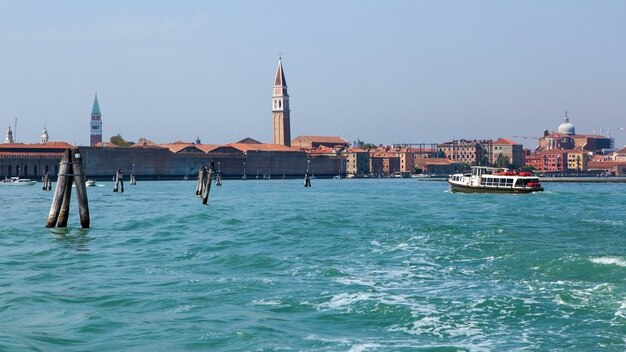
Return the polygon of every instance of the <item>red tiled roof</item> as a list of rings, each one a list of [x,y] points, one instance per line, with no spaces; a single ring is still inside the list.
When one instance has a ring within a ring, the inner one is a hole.
[[[493,145],[520,145],[520,143],[514,141],[509,139],[504,138],[500,138],[492,142]]]
[[[143,148],[160,148],[160,145],[159,145],[153,141],[149,140],[145,138],[140,138],[136,143],[132,145],[132,147]]]
[[[285,152],[300,151],[299,148],[293,147],[288,147],[283,145],[275,144],[265,144],[261,143],[257,144],[239,143],[232,143],[227,145],[223,147],[230,147],[234,148],[243,152],[254,151],[264,151]]]
[[[166,144],[161,144],[160,147],[167,148],[173,153],[177,153],[189,147],[198,149],[202,152],[207,153],[219,147],[219,145],[209,144],[200,144],[180,142],[176,142],[172,143]]]
[[[453,161],[446,158],[419,158],[415,159],[415,164],[421,164],[440,165],[449,165],[455,163]]]
[[[324,143],[345,144],[349,144],[347,141],[340,137],[336,136],[298,136],[292,141],[298,141],[300,140],[320,143]]]
[[[21,143],[5,144],[0,144],[0,149],[6,148],[32,149],[50,149],[69,148],[73,148],[74,146],[68,143],[64,142],[48,142],[46,143],[33,143],[25,144]]]
[[[248,137],[247,137],[235,143],[252,144],[260,144],[262,143],[252,138]]]

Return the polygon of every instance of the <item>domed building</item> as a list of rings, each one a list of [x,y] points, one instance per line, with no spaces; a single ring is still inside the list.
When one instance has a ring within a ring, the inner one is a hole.
[[[570,121],[566,111],[563,123],[559,125],[557,131],[552,133],[547,130],[544,131],[544,136],[539,139],[539,145],[536,151],[539,152],[547,150],[572,150],[583,151],[593,153],[601,153],[605,150],[611,149],[613,144],[611,138],[606,136],[593,134],[594,135],[586,135],[576,134],[576,130],[574,125]]]
[[[569,122],[569,119],[567,115],[567,110],[565,113],[564,123],[560,124],[557,131],[558,134],[571,135],[575,135],[575,129],[574,125]]]

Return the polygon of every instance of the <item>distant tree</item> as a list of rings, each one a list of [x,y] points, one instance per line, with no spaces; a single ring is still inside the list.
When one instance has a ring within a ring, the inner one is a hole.
[[[505,156],[501,153],[500,153],[497,158],[495,162],[495,166],[497,167],[504,168],[509,168],[510,166],[510,160],[508,156]]]
[[[368,150],[375,149],[378,147],[374,144],[370,143],[362,143],[362,148]]]
[[[532,172],[536,170],[534,166],[524,166],[520,168],[520,171]]]
[[[117,135],[111,137],[110,139],[110,143],[122,147],[129,147],[133,145],[135,143],[127,141],[118,133]]]

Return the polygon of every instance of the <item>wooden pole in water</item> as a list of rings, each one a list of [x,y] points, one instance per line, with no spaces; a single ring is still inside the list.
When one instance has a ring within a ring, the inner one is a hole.
[[[196,190],[195,194],[198,196],[201,196],[203,189],[203,184],[204,180],[205,170],[204,166],[201,166],[199,169],[198,174],[198,178]]]
[[[73,172],[73,168],[70,160],[70,163],[68,169],[68,175],[65,180],[66,184],[63,196],[62,204],[60,210],[56,227],[63,228],[67,227],[69,215],[70,202],[71,198],[72,184],[74,180],[74,176],[72,176]]]
[[[59,172],[57,179],[57,183],[53,200],[49,214],[45,227],[48,228],[54,227],[56,226],[64,195],[67,184],[66,180],[67,176],[71,153],[71,149],[66,149],[63,157],[60,163]]]
[[[43,177],[43,185],[42,190],[47,191],[48,189],[49,176],[49,172],[46,172]]]
[[[124,191],[123,178],[122,170],[120,168],[116,173],[115,179],[115,183],[113,192],[118,192],[118,188],[121,193],[125,192]]]
[[[86,186],[86,182],[84,174],[81,155],[79,149],[74,149],[72,152],[73,172],[75,175],[76,192],[77,196],[79,213],[81,225],[82,228],[90,228],[90,219],[88,203],[87,191]]]
[[[114,187],[113,192],[118,192],[119,178],[119,171],[116,171],[116,173],[114,179]]]
[[[203,191],[202,204],[206,205],[208,203],[208,199],[212,181],[214,168],[214,164],[212,161],[211,164],[208,170],[208,174]]]

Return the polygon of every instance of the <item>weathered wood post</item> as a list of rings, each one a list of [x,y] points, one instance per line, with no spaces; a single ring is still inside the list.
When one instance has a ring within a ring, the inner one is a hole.
[[[58,218],[56,227],[62,228],[67,227],[67,224],[69,216],[70,200],[71,200],[72,184],[74,181],[72,162],[71,156],[70,159],[69,166],[67,170],[68,174],[65,180],[66,184],[64,192],[63,197],[62,203]]]
[[[311,187],[311,184],[310,177],[307,172],[307,174],[305,174],[304,185],[304,187]]]
[[[90,219],[87,194],[86,183],[82,161],[81,155],[79,149],[74,149],[72,152],[72,157],[74,178],[76,186],[76,190],[80,220],[82,228],[89,228],[90,224]]]
[[[205,172],[206,170],[204,166],[201,166],[198,171],[198,178],[196,190],[195,194],[198,196],[201,196],[202,194],[204,182]]]
[[[42,190],[46,191],[49,190],[49,183],[48,185],[49,179],[49,172],[46,172],[43,177],[42,180],[43,185]]]
[[[136,185],[136,181],[135,174],[133,173],[131,173],[130,178],[130,185]]]
[[[214,164],[212,161],[208,170],[205,185],[203,190],[202,199],[202,204],[207,204],[213,176],[214,168]]]
[[[216,180],[216,186],[222,186],[222,180],[221,173],[217,173]]]
[[[115,179],[115,183],[113,192],[118,192],[118,188],[121,193],[125,192],[124,191],[123,178],[122,170],[120,169],[116,172]]]
[[[59,172],[57,178],[57,182],[52,204],[46,224],[45,228],[50,228],[56,226],[59,215],[61,209],[63,198],[64,193],[67,186],[67,177],[70,159],[71,159],[71,150],[67,148],[64,154],[60,163]]]

